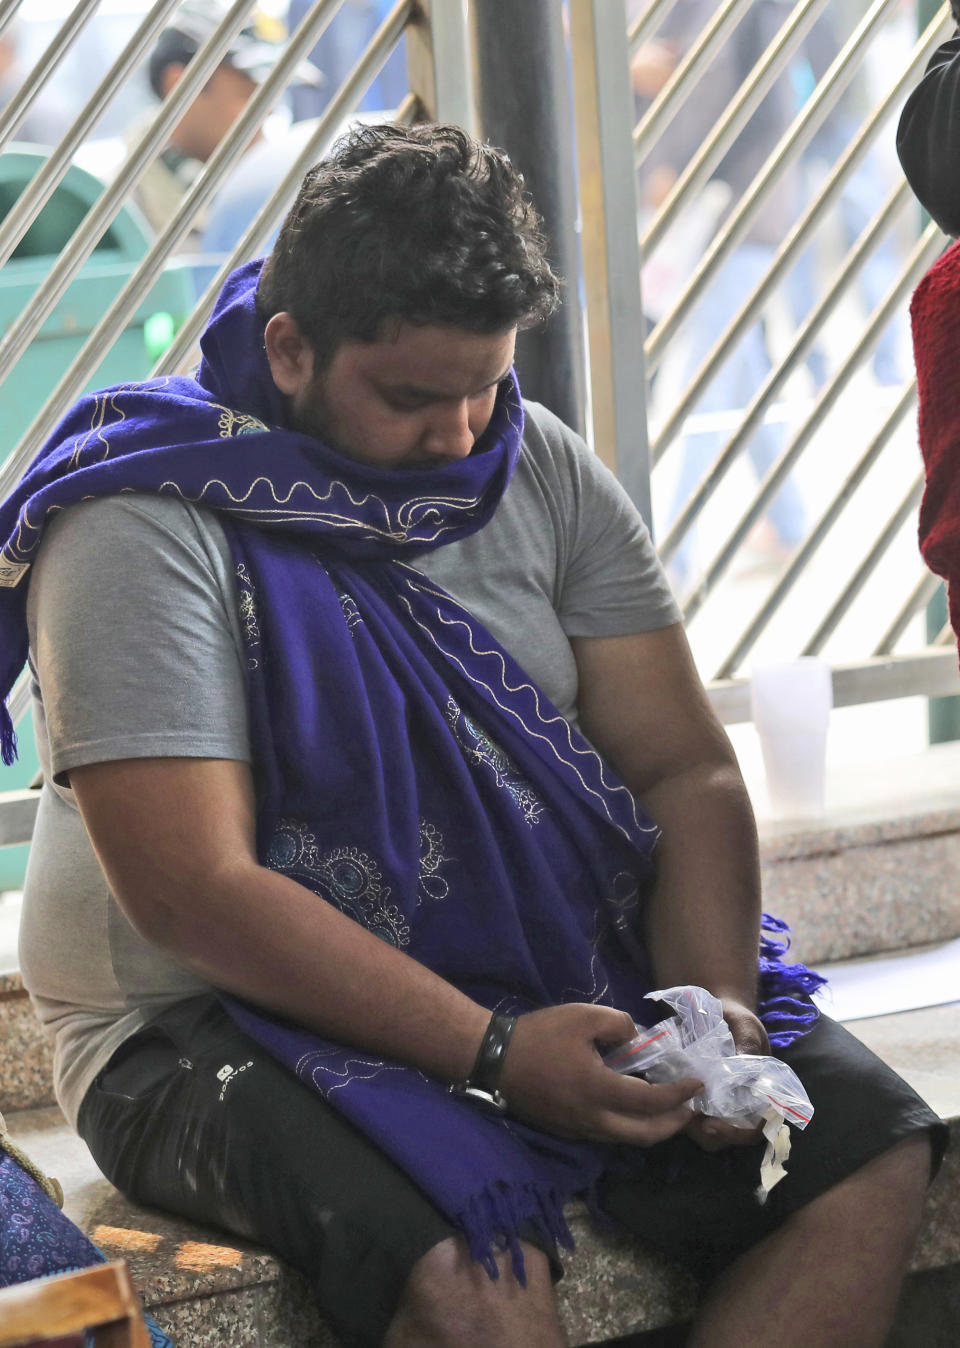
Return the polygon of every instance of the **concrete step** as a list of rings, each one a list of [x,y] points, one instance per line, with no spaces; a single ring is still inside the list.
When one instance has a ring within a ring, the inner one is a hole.
[[[764,907],[791,923],[794,956],[811,964],[944,941],[960,935],[960,743],[934,746],[921,754],[834,775],[829,784],[827,813],[817,821],[774,821],[760,817]]]
[[[262,1249],[215,1230],[202,1228],[130,1204],[102,1177],[55,1107],[8,1113],[7,1122],[13,1137],[44,1170],[60,1179],[66,1194],[65,1208],[109,1257],[127,1258],[144,1302],[180,1348],[201,1348],[228,1343],[234,1348],[335,1348],[336,1342],[309,1300],[299,1277]],[[960,1291],[960,1004],[853,1022],[849,1028],[902,1073],[950,1123],[954,1146],[928,1199],[924,1229],[891,1348],[957,1348],[956,1319],[952,1311]],[[570,1214],[577,1245],[559,1289],[563,1319],[571,1344],[585,1345],[651,1330],[687,1317],[695,1301],[690,1280],[628,1236],[594,1231],[582,1207]]]

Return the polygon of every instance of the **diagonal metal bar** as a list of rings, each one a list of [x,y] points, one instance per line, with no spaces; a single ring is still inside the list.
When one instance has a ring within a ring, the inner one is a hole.
[[[895,282],[871,317],[858,340],[822,391],[815,405],[791,442],[765,476],[758,491],[711,563],[701,581],[683,605],[685,618],[689,620],[701,607],[712,588],[729,567],[738,549],[777,491],[788,473],[839,398],[854,371],[875,346],[890,320],[923,273],[942,249],[944,236],[932,222],[917,242]]]
[[[676,5],[677,0],[653,0],[646,9],[629,25],[627,37],[629,50],[631,57],[640,45],[652,35]]]
[[[652,462],[657,463],[722,363],[727,359],[734,345],[757,319],[764,303],[806,246],[813,231],[839,196],[847,180],[863,158],[888,117],[911,86],[916,70],[926,61],[929,48],[941,34],[942,20],[938,18],[926,31],[914,48],[907,65],[894,85],[870,116],[839,159],[817,195],[784,240],[765,274],[721,335],[655,437],[651,449]]]
[[[264,241],[287,208],[308,168],[320,158],[332,140],[342,119],[354,106],[373,77],[366,63],[366,52],[334,97],[338,106],[330,105],[304,149],[269,199],[260,210],[206,289],[189,317],[177,333],[174,341],[153,367],[150,378],[172,373],[182,366],[196,345],[226,278],[236,266],[259,251]],[[410,92],[396,111],[395,121],[405,124],[413,122],[419,110],[419,99]]]
[[[75,151],[89,135],[120,88],[145,54],[168,16],[182,0],[157,0],[154,5],[98,87],[94,92],[72,126],[17,199],[15,207],[0,224],[0,267],[5,263],[67,172]]]
[[[932,599],[942,583],[939,577],[929,572],[925,572],[901,607],[872,652],[873,657],[889,654],[900,639],[910,622],[914,620]]]
[[[931,644],[935,647],[945,646],[943,647],[951,646],[956,638],[949,620],[941,629]]]
[[[723,448],[675,519],[660,545],[661,559],[668,560],[680,545],[684,536],[719,486],[724,476],[740,454],[778,392],[806,355],[826,321],[844,296],[858,273],[898,212],[913,198],[907,182],[901,181],[863,232],[835,275],[832,283],[796,333],[789,351],[765,379],[751,401],[737,430]]]
[[[701,293],[730,253],[745,236],[758,212],[785,169],[806,145],[823,122],[851,81],[866,53],[870,39],[895,0],[876,0],[839,53],[812,95],[771,152],[760,172],[711,243],[697,267],[691,280],[673,308],[657,325],[648,339],[645,348],[650,370],[654,369],[663,358],[667,345],[689,314]],[[943,23],[939,20],[932,24],[915,50],[915,60],[919,63],[927,53],[921,45],[929,34],[934,37]]]
[[[724,44],[751,4],[753,0],[725,0],[633,130],[635,165],[639,167],[654,145],[660,132],[696,90],[698,78]]]
[[[0,115],[0,150],[11,139],[45,85],[68,52],[75,38],[90,19],[101,0],[79,0],[57,31],[53,39]]]
[[[924,479],[921,473],[911,485],[878,537],[874,544],[803,649],[802,655],[815,655],[819,653],[850,607],[904,525],[915,512],[923,491]]]
[[[897,402],[863,452],[830,503],[823,512],[768,596],[717,671],[716,678],[730,678],[754,645],[792,587],[804,573],[810,560],[878,458],[916,399],[916,385],[913,381],[903,392]]]
[[[21,0],[0,0],[0,34],[2,34],[16,14],[20,6]]]
[[[255,0],[236,0],[214,32],[193,57],[174,89],[161,106],[158,115],[129,155],[117,177],[92,206],[46,278],[0,342],[0,383],[6,378],[25,348],[52,310],[157,153],[171,130],[224,55],[232,38],[242,25]]]
[[[656,249],[678,214],[706,182],[740,132],[747,123],[827,5],[828,0],[802,0],[792,11],[746,79],[733,102],[683,170],[654,218],[640,239],[641,251],[646,259]]]
[[[180,210],[166,227],[93,331],[20,441],[9,461],[12,472],[25,465],[38,445],[47,436],[101,362],[105,348],[120,326],[128,320],[159,274],[166,259],[188,228],[196,209],[207,199],[219,181],[221,168],[230,163],[243,150],[257,121],[271,104],[305,51],[309,50],[340,0],[320,0],[307,14],[268,79],[264,81],[185,198]],[[355,71],[362,71],[350,88],[361,93],[374,77],[400,38],[413,0],[401,0],[383,23]],[[334,118],[342,113],[346,100],[343,96],[346,84],[324,113],[326,126],[336,125]]]

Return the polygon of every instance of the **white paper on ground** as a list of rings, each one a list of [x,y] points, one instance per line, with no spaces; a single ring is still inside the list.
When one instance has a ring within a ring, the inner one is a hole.
[[[822,969],[829,979],[827,987],[816,994],[816,1000],[823,1010],[837,1020],[850,1021],[960,1001],[960,938],[912,952],[840,962]]]

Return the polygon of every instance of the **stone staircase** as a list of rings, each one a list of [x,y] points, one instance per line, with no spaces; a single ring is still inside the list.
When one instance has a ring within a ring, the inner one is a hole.
[[[336,1342],[312,1305],[298,1276],[263,1250],[215,1230],[201,1228],[127,1203],[99,1173],[51,1100],[49,1051],[40,1036],[16,971],[0,975],[0,1105],[12,1135],[43,1169],[60,1179],[66,1195],[65,1209],[110,1258],[126,1258],[145,1304],[179,1348],[335,1348]],[[796,956],[816,965],[859,957],[881,962],[885,951],[900,951],[960,936],[960,791],[959,745],[940,747],[914,760],[851,782],[816,826],[761,825],[766,906],[792,923]],[[960,972],[955,1002],[852,1021],[849,1028],[900,1072],[950,1123],[954,1146],[929,1197],[923,1232],[889,1348],[955,1348],[960,1341]],[[573,1211],[571,1224],[579,1246],[558,1289],[570,1344],[655,1343],[658,1328],[687,1318],[696,1292],[684,1276],[629,1237],[593,1230],[583,1209]]]

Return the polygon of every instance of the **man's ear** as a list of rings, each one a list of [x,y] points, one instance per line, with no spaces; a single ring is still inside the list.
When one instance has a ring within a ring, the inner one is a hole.
[[[280,392],[288,396],[296,395],[309,384],[314,374],[314,360],[313,347],[303,334],[297,322],[290,313],[283,311],[272,316],[267,322],[264,334],[268,361],[274,382]]]

